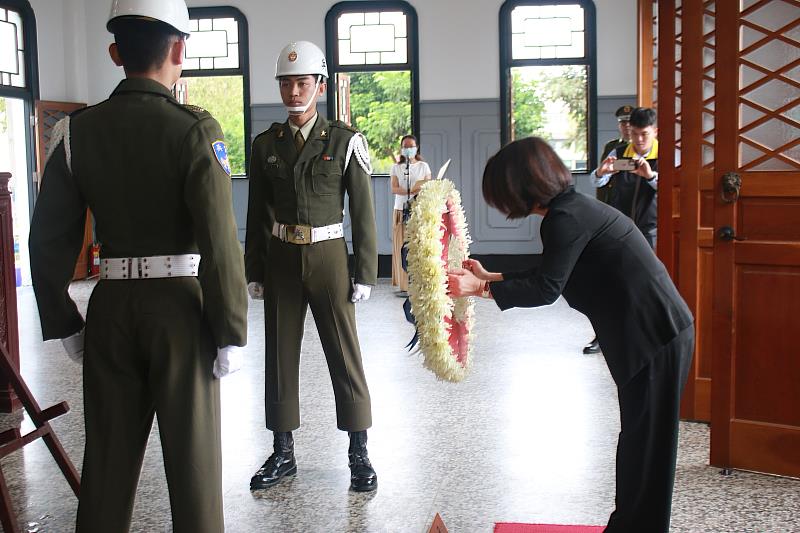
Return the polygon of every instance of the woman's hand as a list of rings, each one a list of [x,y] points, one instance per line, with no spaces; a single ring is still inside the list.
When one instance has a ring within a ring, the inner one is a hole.
[[[461,268],[456,268],[448,271],[448,280],[449,294],[453,297],[476,296],[481,295],[484,282],[468,270]]]
[[[494,280],[492,274],[487,271],[481,264],[479,261],[472,259],[467,259],[462,262],[463,269],[470,271],[473,275],[479,279],[484,281],[488,280],[490,281]]]

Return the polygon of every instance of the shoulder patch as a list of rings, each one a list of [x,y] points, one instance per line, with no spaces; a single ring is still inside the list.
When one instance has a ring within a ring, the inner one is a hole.
[[[216,158],[222,167],[226,174],[231,175],[231,169],[228,157],[225,143],[221,140],[215,140],[211,145]]]

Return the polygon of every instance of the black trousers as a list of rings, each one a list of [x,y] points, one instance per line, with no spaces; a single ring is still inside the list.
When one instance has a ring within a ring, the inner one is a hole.
[[[626,384],[618,389],[621,423],[616,462],[616,510],[611,514],[605,533],[668,532],[669,528],[677,452],[680,399],[689,370],[694,348],[694,327],[690,325],[660,351],[653,361]]]

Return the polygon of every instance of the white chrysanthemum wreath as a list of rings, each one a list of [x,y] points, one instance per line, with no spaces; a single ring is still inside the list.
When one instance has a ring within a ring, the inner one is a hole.
[[[455,382],[461,381],[467,374],[471,363],[470,352],[472,343],[474,318],[474,304],[471,297],[451,298],[447,292],[447,272],[449,268],[460,267],[463,261],[469,257],[470,240],[460,195],[451,181],[443,179],[426,182],[413,203],[405,234],[408,249],[409,297],[419,336],[419,347],[424,357],[423,365],[434,373],[439,379]]]

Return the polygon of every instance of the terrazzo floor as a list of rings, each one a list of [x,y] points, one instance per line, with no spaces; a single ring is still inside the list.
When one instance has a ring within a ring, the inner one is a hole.
[[[336,428],[333,394],[318,336],[309,312],[301,366],[301,428],[295,432],[298,476],[260,493],[249,492],[249,479],[271,451],[271,433],[264,428],[263,307],[251,301],[249,312],[250,327],[245,368],[222,381],[224,497],[227,532],[426,532],[438,511],[451,533],[492,532],[495,521],[604,524],[613,508],[615,447],[619,428],[616,392],[601,355],[583,356],[580,348],[593,336],[588,320],[561,301],[547,308],[501,312],[490,300],[476,302],[476,335],[471,373],[460,385],[440,382],[403,348],[412,335],[393,288],[382,280],[368,302],[356,308],[365,368],[372,396],[374,425],[369,432],[369,453],[379,477],[379,490],[368,495],[348,492],[347,435]],[[671,532],[800,532],[800,482],[796,480],[741,472],[726,476],[708,465],[709,431],[705,424],[682,423]],[[42,343],[33,291],[28,287],[18,289],[22,373],[43,408],[66,399],[72,410],[52,423],[70,456],[80,470],[83,447],[81,369],[66,358],[58,342]],[[73,531],[77,502],[43,443],[38,441],[1,460],[22,530],[33,533]],[[171,532],[168,498],[156,426],[151,436],[136,499],[132,532]],[[70,289],[84,311],[93,282],[75,282]],[[20,412],[0,418],[5,428],[19,422]],[[25,418],[22,431],[32,425]]]

